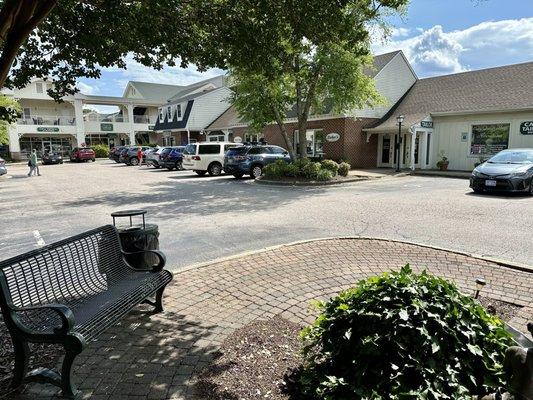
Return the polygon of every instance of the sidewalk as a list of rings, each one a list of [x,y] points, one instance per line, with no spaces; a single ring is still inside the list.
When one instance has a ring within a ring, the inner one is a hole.
[[[377,239],[338,238],[310,241],[263,250],[190,268],[174,274],[174,280],[165,292],[165,313],[150,316],[145,307],[139,307],[86,348],[76,360],[74,378],[82,393],[80,398],[97,400],[205,399],[196,384],[199,374],[215,358],[221,343],[232,333],[252,321],[270,319],[277,315],[299,324],[307,324],[315,318],[308,310],[312,299],[327,299],[367,277],[398,269],[407,263],[417,272],[424,270],[455,282],[464,293],[474,293],[476,277],[484,277],[487,283],[481,294],[486,297],[512,303],[523,307],[509,323],[524,332],[526,322],[533,314],[533,273],[519,270],[498,263],[444,250],[400,242]],[[21,394],[11,395],[10,399],[56,399],[57,388],[47,385],[28,384]]]

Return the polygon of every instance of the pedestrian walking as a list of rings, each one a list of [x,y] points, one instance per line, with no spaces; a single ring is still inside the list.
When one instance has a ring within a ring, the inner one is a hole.
[[[138,164],[140,168],[141,167],[143,159],[143,156],[142,147],[139,147],[137,151]]]
[[[33,149],[28,162],[28,165],[30,168],[28,175],[29,178],[32,174],[35,175],[41,176],[38,165],[37,160],[37,156],[36,151],[37,150]]]

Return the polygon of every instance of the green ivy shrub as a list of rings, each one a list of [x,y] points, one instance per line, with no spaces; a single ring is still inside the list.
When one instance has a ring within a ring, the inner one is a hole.
[[[95,157],[98,158],[107,158],[109,155],[109,151],[110,151],[108,146],[102,144],[98,144],[98,145],[91,146],[95,153]]]
[[[345,177],[348,176],[349,170],[351,169],[351,165],[349,163],[343,162],[340,164],[339,165],[338,170],[338,174],[341,176]]]
[[[285,176],[292,177],[296,177],[300,175],[300,170],[298,166],[293,163],[289,164],[285,167]]]
[[[332,160],[326,159],[321,162],[321,166],[323,170],[324,169],[331,171],[334,177],[337,174],[339,168],[339,164],[336,162]]]
[[[414,274],[407,264],[400,272],[388,273],[361,281],[356,287],[345,291],[329,301],[318,305],[321,312],[314,324],[302,331],[304,363],[300,380],[302,392],[311,398],[328,400],[347,399],[470,399],[472,395],[480,395],[504,385],[502,366],[505,349],[514,343],[501,321],[488,313],[476,300],[460,293],[454,284],[426,273]]]
[[[277,161],[271,164],[269,164],[263,168],[263,174],[264,174],[266,178],[274,179],[282,177],[287,175],[286,174],[287,168],[289,164],[282,160],[277,160]]]
[[[321,168],[321,164],[318,162],[310,162],[304,166],[301,171],[302,175],[303,176],[309,179],[311,179],[316,180],[319,172],[320,172]]]
[[[316,181],[330,181],[334,176],[333,172],[328,169],[321,168],[317,175]]]
[[[303,171],[304,167],[310,163],[311,161],[306,157],[302,158],[299,158],[292,163],[294,165],[298,168],[299,172],[299,176],[304,176],[304,172]]]

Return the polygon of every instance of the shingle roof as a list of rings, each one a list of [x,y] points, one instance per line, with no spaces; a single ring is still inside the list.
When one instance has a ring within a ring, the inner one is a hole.
[[[135,81],[130,82],[141,95],[145,100],[150,100],[159,101],[162,103],[166,102],[169,98],[173,96],[177,93],[184,88],[184,86],[163,84]]]
[[[401,50],[397,50],[392,52],[378,55],[373,57],[373,67],[364,69],[364,73],[369,76],[374,77],[398,54],[402,52]]]
[[[239,117],[235,107],[231,106],[216,119],[205,129],[210,130],[216,130],[227,129],[238,126],[244,126],[248,124]]]
[[[211,83],[217,88],[221,87],[225,85],[225,75],[220,75],[215,77],[204,80],[190,85],[184,86],[176,92],[170,97],[168,99],[169,102],[174,102],[178,99],[184,97],[193,91],[201,87]]]
[[[396,115],[405,115],[404,125],[406,129],[432,114],[444,113],[455,114],[478,112],[492,112],[508,110],[533,109],[533,62],[525,63],[422,79],[418,80],[404,97],[372,130],[378,130],[389,131],[397,129]]]

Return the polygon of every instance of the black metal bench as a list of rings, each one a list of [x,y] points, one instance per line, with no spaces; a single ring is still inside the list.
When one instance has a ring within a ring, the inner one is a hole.
[[[164,269],[165,257],[160,251],[150,250],[138,252],[140,256],[147,251],[155,255],[159,262],[153,267],[139,270],[132,267],[125,261],[124,254],[133,255],[138,253],[124,253],[121,248],[119,237],[115,227],[108,225],[81,234],[10,259],[0,262],[0,304],[5,322],[11,335],[15,351],[15,365],[12,386],[17,387],[26,382],[33,381],[53,384],[60,387],[64,397],[74,397],[76,392],[71,375],[73,361],[89,342],[98,337],[104,330],[113,325],[137,305],[144,302],[153,305],[156,313],[162,311],[162,297],[165,286],[172,280],[172,274]],[[49,369],[39,368],[28,373],[28,361],[29,351],[28,342],[61,344],[66,351],[62,366],[61,375]]]

